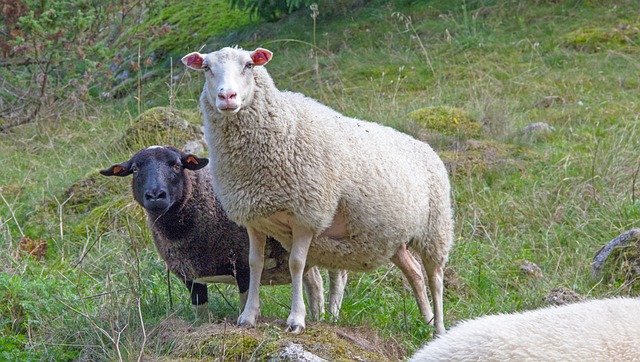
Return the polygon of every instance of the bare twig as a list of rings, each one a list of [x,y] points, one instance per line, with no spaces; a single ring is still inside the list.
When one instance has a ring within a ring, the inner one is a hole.
[[[428,52],[420,37],[420,36],[415,28],[412,23],[412,17],[399,12],[396,12],[391,15],[397,17],[401,21],[403,21],[407,30],[412,32],[420,47],[424,55],[428,65],[434,77],[436,74],[433,66]]]
[[[43,59],[27,58],[23,58],[25,59],[12,59],[4,60],[0,61],[0,67],[26,66],[28,65],[37,64],[45,64],[49,62],[49,60]]]
[[[83,317],[92,325],[92,327],[99,331],[103,335],[110,341],[115,345],[118,355],[119,361],[123,361],[122,355],[119,346],[119,341],[121,333],[127,328],[128,324],[125,325],[120,331],[116,331],[117,338],[113,338],[107,331],[95,323],[92,318],[88,315],[66,303],[55,295],[53,295],[54,300],[55,299],[63,305],[70,310]]]
[[[138,103],[138,114],[141,114],[142,88],[141,89],[142,83],[141,76],[142,74],[140,65],[141,53],[141,43],[139,43],[138,50],[137,66],[138,68],[137,76],[138,82],[138,95],[137,99]]]
[[[310,5],[310,10],[312,11],[311,16],[313,20],[313,53],[315,61],[315,69],[316,77],[319,87],[321,83],[319,72],[318,54],[317,50],[316,33],[316,19],[319,14],[317,2]]]
[[[635,203],[635,191],[636,187],[635,187],[638,174],[640,170],[640,158],[638,161],[638,164],[632,178],[632,203]]]
[[[168,291],[168,295],[170,307],[171,310],[173,310],[173,303],[172,296],[170,272],[168,268],[166,268],[167,283]]]
[[[218,293],[220,294],[225,301],[229,307],[233,308],[233,306],[228,300],[218,287],[216,284],[213,284]]]
[[[140,348],[140,353],[137,361],[140,362],[142,361],[142,358],[147,339],[147,335],[146,333],[144,321],[142,315],[140,303],[140,297],[138,297],[137,300],[137,304],[140,321],[142,329],[143,337],[142,345]]]
[[[0,193],[0,197],[8,208],[11,215],[22,237],[26,236],[25,235],[19,224],[14,211],[10,204],[7,201],[3,195],[1,191]]]
[[[591,273],[594,278],[598,278],[601,270],[604,265],[606,260],[613,250],[617,247],[624,246],[632,242],[638,242],[638,239],[640,239],[640,229],[632,229],[625,232],[609,242],[598,251],[594,257],[591,267]]]
[[[73,194],[66,199],[66,200],[61,203],[58,201],[57,197],[54,196],[54,200],[55,200],[58,206],[59,220],[59,228],[61,241],[65,240],[64,239],[63,220],[63,207],[73,196]]]

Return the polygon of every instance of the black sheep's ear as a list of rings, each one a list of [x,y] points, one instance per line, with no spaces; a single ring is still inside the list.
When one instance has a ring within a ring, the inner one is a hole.
[[[191,170],[198,170],[203,168],[208,165],[210,159],[206,158],[198,158],[197,156],[190,154],[183,154],[181,157],[181,161],[183,165],[184,168]]]
[[[114,165],[109,168],[104,170],[100,170],[100,173],[105,176],[119,176],[121,177],[130,175],[132,173],[132,169],[130,166],[129,162],[124,162],[126,163],[118,164]]]

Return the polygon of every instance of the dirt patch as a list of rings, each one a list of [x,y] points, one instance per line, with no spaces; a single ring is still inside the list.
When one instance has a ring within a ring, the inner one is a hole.
[[[570,304],[586,300],[586,298],[580,295],[571,289],[562,286],[552,289],[543,299],[550,305],[561,305]]]
[[[176,317],[169,317],[157,325],[150,333],[145,354],[145,361],[238,361],[261,360],[282,360],[281,353],[292,346],[301,346],[307,354],[331,361],[387,361],[402,360],[403,354],[400,345],[385,340],[373,331],[365,327],[350,328],[333,326],[320,323],[309,324],[304,334],[296,335],[284,332],[285,327],[277,322],[261,319],[257,328],[241,328],[227,322],[209,323],[196,326]]]

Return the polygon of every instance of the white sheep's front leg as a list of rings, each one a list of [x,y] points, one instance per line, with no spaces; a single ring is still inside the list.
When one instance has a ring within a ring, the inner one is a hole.
[[[306,314],[303,296],[303,276],[308,250],[314,235],[310,229],[301,225],[295,224],[292,228],[292,233],[293,241],[289,259],[289,264],[292,282],[292,305],[291,312],[287,320],[287,330],[293,333],[300,333],[304,332],[305,326],[305,316]]]
[[[257,231],[253,228],[247,227],[250,245],[249,252],[250,279],[247,300],[243,311],[238,319],[238,325],[244,326],[255,327],[257,318],[260,312],[259,289],[264,263],[264,252],[266,241],[266,235]]]

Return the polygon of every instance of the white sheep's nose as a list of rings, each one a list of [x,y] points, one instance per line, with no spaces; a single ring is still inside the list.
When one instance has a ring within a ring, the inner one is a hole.
[[[222,91],[218,93],[218,99],[222,101],[228,102],[235,99],[237,96],[237,94],[238,93],[230,91],[232,92],[227,91],[227,92]]]

